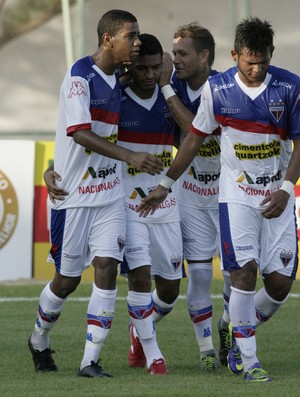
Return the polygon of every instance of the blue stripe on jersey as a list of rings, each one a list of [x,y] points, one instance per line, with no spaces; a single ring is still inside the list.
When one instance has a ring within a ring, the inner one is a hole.
[[[236,270],[241,269],[236,260],[234,248],[232,242],[230,230],[230,224],[229,219],[228,208],[226,203],[219,203],[219,214],[220,228],[221,242],[222,258],[224,269],[229,271]]]
[[[142,104],[131,98],[123,88],[122,93],[121,114],[118,135],[118,141],[149,145],[149,144],[158,145],[165,145],[163,144],[173,145],[176,128],[176,125],[172,117],[161,91],[159,91],[157,99],[150,110],[146,109]]]
[[[294,215],[295,227],[296,245],[296,251],[294,261],[294,266],[293,271],[291,275],[291,276],[295,280],[298,267],[299,259],[298,241],[298,237],[297,228],[298,228],[297,221],[296,211],[296,207],[294,204],[294,209],[293,211]]]
[[[54,261],[57,272],[60,273],[61,261],[62,252],[62,248],[64,233],[64,229],[66,218],[66,209],[59,210],[51,209],[51,226],[50,230],[51,234],[51,241],[52,245],[51,246],[50,253]]]

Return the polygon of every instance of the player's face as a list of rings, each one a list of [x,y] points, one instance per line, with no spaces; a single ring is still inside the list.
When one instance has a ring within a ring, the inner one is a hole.
[[[132,87],[138,94],[148,93],[152,95],[156,84],[160,77],[162,69],[162,58],[161,54],[156,54],[154,55],[137,56],[134,61],[131,68],[131,73],[133,81]]]
[[[114,54],[117,59],[116,62],[118,64],[124,62],[129,62],[133,61],[136,56],[138,55],[141,42],[138,37],[139,31],[139,26],[137,22],[133,23],[127,21],[119,31],[113,36],[111,36],[111,45],[114,51]]]
[[[264,80],[267,72],[267,69],[270,63],[271,59],[271,51],[267,51],[266,54],[262,54],[258,53],[251,54],[247,49],[243,49],[239,55],[234,49],[232,52],[233,59],[238,62],[237,63],[239,77],[246,86],[253,87],[260,86]]]
[[[180,37],[173,40],[173,50],[172,50],[174,57],[173,61],[176,72],[178,78],[182,80],[191,80],[192,78],[196,78],[203,73],[204,64],[202,60],[202,53],[197,53],[194,47],[193,40],[191,37]]]

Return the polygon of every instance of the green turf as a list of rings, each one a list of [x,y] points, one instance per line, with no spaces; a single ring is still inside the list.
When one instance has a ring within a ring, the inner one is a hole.
[[[56,353],[54,357],[59,369],[58,373],[36,374],[27,345],[27,339],[33,327],[37,306],[37,301],[0,302],[1,325],[0,330],[1,341],[0,380],[0,397],[44,397],[53,396],[57,397],[120,396],[128,397],[193,396],[210,397],[251,396],[291,397],[300,395],[299,356],[299,337],[300,333],[299,310],[299,298],[291,297],[271,321],[258,329],[257,334],[258,355],[263,366],[274,380],[269,384],[244,382],[242,377],[232,375],[223,366],[213,373],[202,372],[199,368],[199,351],[194,337],[192,325],[188,316],[185,299],[180,299],[172,313],[164,320],[157,324],[157,336],[159,344],[167,362],[170,373],[167,377],[149,376],[144,369],[129,369],[127,362],[129,344],[128,323],[128,314],[125,300],[117,300],[115,318],[108,338],[102,352],[102,364],[106,371],[111,372],[115,377],[111,379],[87,379],[77,378],[75,374],[82,357],[86,327],[85,317],[87,301],[69,301],[65,303],[61,318],[51,334],[51,344]],[[38,297],[43,285],[6,285],[0,284],[0,297]],[[218,339],[216,323],[222,311],[222,299],[213,298],[214,314],[214,343],[218,348]],[[91,290],[91,284],[81,284],[72,297],[88,297]],[[118,297],[126,297],[127,286],[124,281],[118,281]],[[221,281],[213,280],[212,293],[221,294],[222,286]],[[300,294],[300,281],[294,284],[292,292]],[[180,295],[186,295],[186,281],[183,281]]]

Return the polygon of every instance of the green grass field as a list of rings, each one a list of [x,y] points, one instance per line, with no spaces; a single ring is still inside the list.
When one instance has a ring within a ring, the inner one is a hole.
[[[128,318],[126,300],[127,284],[121,279],[118,283],[118,300],[116,306],[115,318],[108,338],[102,352],[102,366],[115,376],[111,379],[82,379],[75,376],[83,352],[86,327],[85,316],[88,298],[91,291],[91,285],[87,283],[81,285],[71,297],[84,299],[70,300],[65,304],[60,320],[51,333],[51,346],[56,352],[54,357],[59,369],[58,373],[40,374],[35,373],[30,353],[27,346],[27,339],[33,328],[39,295],[43,285],[10,285],[0,284],[1,347],[0,376],[0,397],[51,397],[126,396],[172,397],[177,396],[226,397],[246,395],[251,396],[291,397],[300,395],[299,337],[300,333],[299,308],[300,282],[295,282],[291,297],[271,321],[258,329],[257,334],[258,355],[263,366],[273,378],[273,383],[246,383],[241,377],[230,374],[227,368],[221,367],[213,373],[202,372],[199,368],[199,352],[187,311],[185,298],[187,281],[183,281],[181,289],[181,297],[172,313],[164,320],[157,324],[157,336],[160,347],[167,361],[170,373],[167,377],[151,376],[143,369],[130,369],[126,361],[129,347]],[[212,287],[214,314],[214,346],[218,349],[218,337],[216,323],[222,311],[221,281],[214,280]]]

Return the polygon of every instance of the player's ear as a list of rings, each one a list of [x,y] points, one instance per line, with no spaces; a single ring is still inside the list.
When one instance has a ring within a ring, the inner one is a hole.
[[[231,54],[233,59],[235,62],[238,61],[238,54],[236,50],[231,50]]]
[[[102,37],[102,41],[103,45],[107,47],[111,47],[112,49],[113,45],[113,37],[108,33],[104,33]]]

